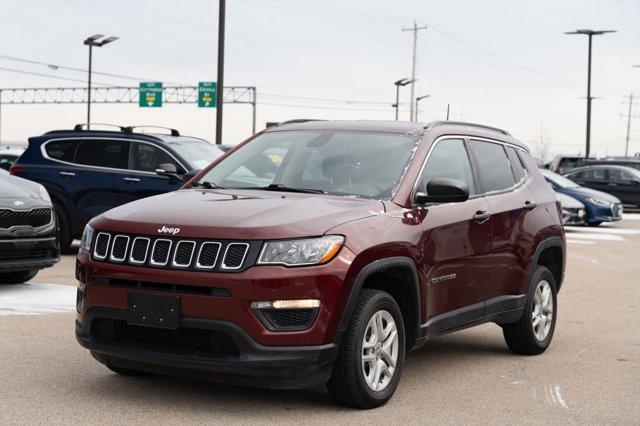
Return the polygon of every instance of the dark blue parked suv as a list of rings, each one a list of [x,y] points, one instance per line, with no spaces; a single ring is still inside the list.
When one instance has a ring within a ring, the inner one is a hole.
[[[11,169],[10,173],[44,185],[52,199],[60,224],[59,238],[61,250],[68,251],[73,239],[80,237],[87,222],[94,217],[114,207],[142,198],[179,189],[184,175],[189,174],[206,166],[224,153],[217,147],[202,139],[182,136],[175,129],[170,129],[170,134],[137,133],[134,127],[117,127],[117,131],[87,130],[79,125],[72,130],[56,130],[29,139],[29,147]]]

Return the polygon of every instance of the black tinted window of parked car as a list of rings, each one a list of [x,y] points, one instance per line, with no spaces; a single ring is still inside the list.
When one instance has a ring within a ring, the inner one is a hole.
[[[438,178],[444,178],[455,179],[466,183],[469,189],[469,194],[472,195],[476,194],[474,181],[469,159],[464,143],[461,139],[447,139],[437,143],[430,155],[424,170],[418,189],[418,191],[426,191],[427,184],[430,180]]]
[[[515,149],[511,147],[507,147],[506,150],[514,172],[518,181],[522,180],[526,174],[526,169],[525,169],[521,159]]]
[[[79,164],[111,168],[118,168],[122,169],[126,168],[126,158],[128,142],[116,140],[83,140],[80,144],[77,150],[76,158],[75,162]]]
[[[165,151],[153,145],[134,142],[132,146],[131,161],[131,168],[138,171],[155,172],[159,165],[169,163],[175,165],[177,170],[181,171],[182,167]]]
[[[623,183],[631,183],[632,181],[639,180],[630,173],[623,170],[617,169],[608,169],[609,176],[609,180],[614,182]]]
[[[511,187],[515,185],[515,177],[505,151],[501,144],[472,140],[470,145],[479,168],[479,173],[480,181],[485,192],[489,192],[503,190]]]
[[[595,169],[593,170],[588,170],[579,172],[566,177],[573,179],[589,181],[605,181],[605,169]]]
[[[58,160],[69,162],[73,162],[74,158],[75,149],[77,145],[77,141],[69,140],[61,140],[47,143],[45,147],[45,150],[48,156],[53,159]]]

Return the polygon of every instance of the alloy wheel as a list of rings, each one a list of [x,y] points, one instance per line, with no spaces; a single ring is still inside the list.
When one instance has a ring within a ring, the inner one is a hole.
[[[366,327],[362,343],[362,371],[366,382],[370,389],[374,391],[381,391],[389,384],[394,374],[398,358],[399,346],[398,332],[396,324],[392,315],[387,310],[379,310],[373,314]]]
[[[544,341],[547,337],[551,328],[553,317],[553,312],[554,308],[552,291],[550,285],[546,280],[541,280],[537,286],[534,295],[534,300],[532,314],[532,324],[534,333],[538,341]]]

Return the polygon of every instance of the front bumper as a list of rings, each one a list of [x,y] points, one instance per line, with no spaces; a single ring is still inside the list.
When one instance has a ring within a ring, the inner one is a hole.
[[[584,225],[585,221],[585,208],[562,208],[562,219],[563,225]]]
[[[23,238],[0,238],[0,272],[13,272],[44,269],[52,266],[59,261],[59,249],[55,236],[47,237]]]
[[[171,348],[129,342],[125,344],[117,342],[104,340],[92,333],[92,322],[97,319],[107,319],[126,321],[128,311],[120,309],[94,308],[87,311],[82,322],[76,321],[76,338],[81,345],[90,350],[93,356],[103,364],[167,375],[208,380],[217,382],[276,389],[294,389],[311,387],[323,384],[329,379],[338,350],[338,345],[334,343],[312,346],[269,347],[258,344],[252,339],[237,325],[227,321],[187,317],[181,317],[180,327],[201,330],[209,330],[224,333],[232,339],[238,352],[232,355],[207,355],[201,352],[179,353]]]
[[[599,222],[611,222],[618,221],[622,220],[622,216],[623,208],[621,204],[613,204],[609,206],[600,206],[592,207],[588,212],[588,223]]]

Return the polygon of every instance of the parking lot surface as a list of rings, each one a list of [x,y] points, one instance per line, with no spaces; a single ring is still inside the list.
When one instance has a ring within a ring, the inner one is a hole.
[[[370,411],[351,410],[335,406],[321,387],[302,391],[275,391],[237,387],[163,377],[127,378],[116,375],[92,359],[89,353],[76,343],[74,335],[74,256],[67,256],[54,268],[40,272],[28,285],[0,287],[0,424],[90,424],[123,423],[131,424],[222,423],[410,423],[541,424],[592,423],[640,424],[640,276],[640,215],[626,215],[622,222],[597,228],[569,228],[566,278],[559,299],[558,321],[553,342],[545,354],[534,357],[515,356],[508,350],[498,326],[489,324],[434,339],[421,349],[408,355],[402,380],[395,396],[386,406]]]

